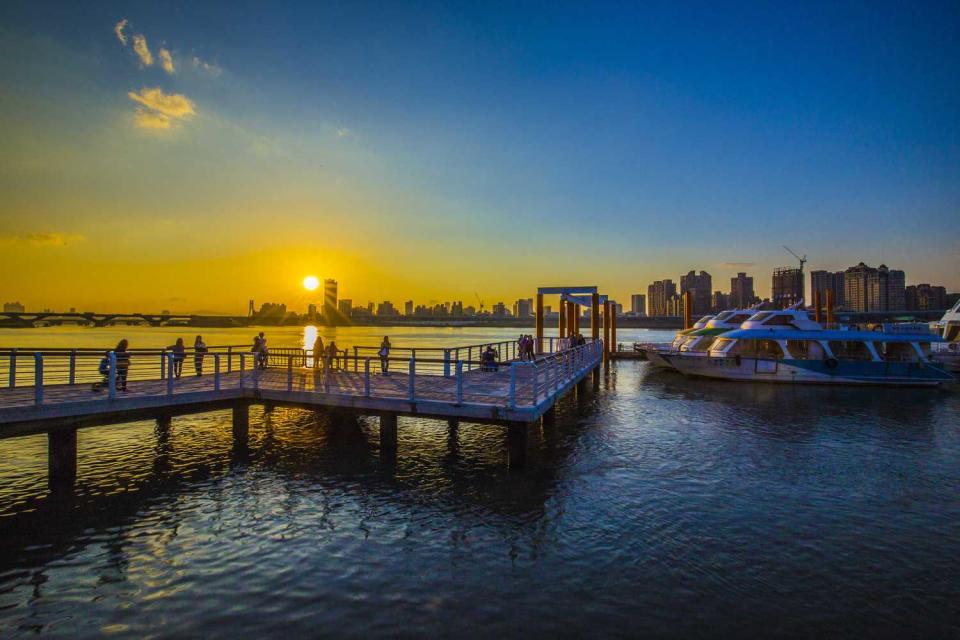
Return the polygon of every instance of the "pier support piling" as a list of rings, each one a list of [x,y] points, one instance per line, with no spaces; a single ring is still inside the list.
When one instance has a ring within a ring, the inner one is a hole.
[[[244,447],[248,444],[249,420],[249,404],[245,403],[240,403],[233,406],[232,413],[232,427],[234,442],[235,446]]]
[[[528,423],[514,422],[509,424],[507,428],[508,452],[508,468],[520,468],[526,463],[526,455],[528,435]]]
[[[398,439],[397,434],[398,418],[396,413],[387,413],[381,415],[379,420],[380,436],[380,446],[381,450],[396,452]]]
[[[48,485],[51,492],[55,493],[72,490],[77,476],[77,428],[68,428],[48,432]]]
[[[547,426],[551,426],[555,423],[556,417],[556,406],[551,406],[542,416],[542,425]]]

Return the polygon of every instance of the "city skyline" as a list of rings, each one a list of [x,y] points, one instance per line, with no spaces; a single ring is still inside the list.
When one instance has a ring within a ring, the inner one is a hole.
[[[164,308],[242,312],[249,297],[305,302],[299,283],[309,273],[349,283],[353,299],[467,299],[472,292],[509,301],[556,282],[593,282],[623,301],[655,280],[704,269],[721,283],[745,270],[755,274],[758,295],[769,296],[767,272],[794,263],[781,244],[811,256],[807,269],[846,269],[851,242],[867,264],[897,264],[916,283],[936,282],[960,290],[960,245],[951,229],[960,210],[956,77],[960,48],[950,29],[949,6],[912,10],[894,4],[722,9],[705,3],[694,12],[712,24],[708,30],[670,6],[614,7],[600,15],[562,4],[548,14],[533,8],[507,7],[498,12],[457,4],[390,9],[363,4],[251,7],[222,27],[231,5],[211,3],[172,10],[147,3],[9,3],[0,7],[3,152],[0,156],[0,292],[31,307]]]

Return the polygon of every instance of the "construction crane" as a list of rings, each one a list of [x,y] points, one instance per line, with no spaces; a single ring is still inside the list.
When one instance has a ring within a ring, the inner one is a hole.
[[[477,292],[475,292],[475,296],[478,301],[479,305],[479,312],[483,311],[485,305],[484,301],[480,298]]]
[[[800,264],[800,270],[802,274],[804,266],[807,261],[807,256],[805,255],[802,257],[800,256],[788,247],[784,245],[782,245],[783,248],[796,258],[797,258]]]

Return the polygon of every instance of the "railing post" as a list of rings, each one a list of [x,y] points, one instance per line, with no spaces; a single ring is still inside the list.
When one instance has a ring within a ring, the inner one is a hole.
[[[518,363],[512,362],[510,369],[509,404],[510,408],[516,408],[516,396],[517,374]]]
[[[408,390],[408,398],[412,403],[415,399],[415,374],[416,370],[415,357],[411,356],[409,363]]]
[[[167,370],[168,374],[166,379],[167,381],[167,395],[172,397],[174,389],[174,377],[173,373],[174,369],[174,354],[170,352],[167,359]]]
[[[444,377],[449,379],[450,375],[450,349],[444,349]]]
[[[166,378],[166,358],[167,354],[165,350],[161,350],[160,357],[160,379],[162,380]]]
[[[240,371],[239,382],[239,388],[242,389],[244,388],[244,380],[245,358],[245,353],[240,353],[239,358]],[[229,360],[229,354],[228,352],[228,362]],[[228,373],[229,371],[229,363],[228,365]]]
[[[228,346],[227,351],[227,372],[228,374],[232,372],[232,347]]]
[[[17,354],[18,350],[14,348],[10,352],[9,375],[9,382],[8,386],[13,389],[16,385],[16,368]]]
[[[76,372],[76,359],[77,353],[76,349],[72,349],[70,354],[69,369],[69,384],[75,384]]]
[[[456,366],[456,400],[457,404],[462,404],[463,400],[463,362],[457,359]]]
[[[108,398],[113,401],[116,397],[116,389],[117,375],[116,370],[117,360],[115,351],[110,351],[108,355],[109,370],[108,377]]]
[[[331,359],[329,355],[326,355],[323,360],[324,364],[323,374],[324,378],[324,392],[329,394],[330,390],[330,367]]]
[[[40,406],[43,402],[43,357],[41,353],[35,353],[34,356],[35,378],[35,404]]]
[[[358,347],[354,345],[353,349],[354,355],[354,372],[357,373],[358,371]]]
[[[214,391],[220,391],[221,382],[220,375],[220,353],[213,353],[214,365]]]
[[[287,391],[291,393],[293,386],[293,356],[288,356],[287,379]]]
[[[472,354],[473,347],[471,346],[472,347],[468,347],[468,371],[472,370],[472,363],[473,359]]]
[[[370,366],[371,362],[369,357],[365,358],[364,381],[364,396],[369,397],[371,393],[370,388]]]

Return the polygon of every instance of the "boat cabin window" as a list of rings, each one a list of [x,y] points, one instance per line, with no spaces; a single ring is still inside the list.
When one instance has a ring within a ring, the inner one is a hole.
[[[866,343],[862,341],[855,341],[829,341],[829,346],[835,358],[839,360],[847,360],[868,361],[874,359]]]
[[[795,359],[810,360],[822,360],[825,356],[825,351],[819,341],[813,340],[787,340],[787,346],[790,356]]]
[[[702,336],[700,341],[689,348],[689,351],[701,353],[705,353],[709,351],[716,340],[716,336]]]
[[[730,353],[734,355],[740,355],[746,357],[769,358],[774,358],[779,359],[784,357],[783,352],[779,345],[775,340],[765,339],[741,339]]]
[[[681,344],[679,348],[681,350],[686,350],[693,346],[697,341],[702,338],[699,336],[688,336]]]
[[[736,341],[735,339],[725,338],[717,338],[711,347],[711,351],[719,353],[728,350]]]
[[[789,315],[785,314],[777,314],[763,322],[763,326],[789,326],[793,324],[793,317]]]
[[[728,312],[723,312],[714,317],[713,320],[715,323],[719,323],[726,322],[726,319],[733,315],[733,312],[727,311]]]
[[[773,314],[773,312],[760,312],[748,318],[750,321],[759,322],[767,318]]]
[[[750,314],[738,314],[725,321],[729,324],[735,324],[739,325],[746,321],[750,318]]]
[[[910,343],[906,342],[874,342],[874,347],[881,359],[888,362],[915,362],[919,360],[916,351]]]

